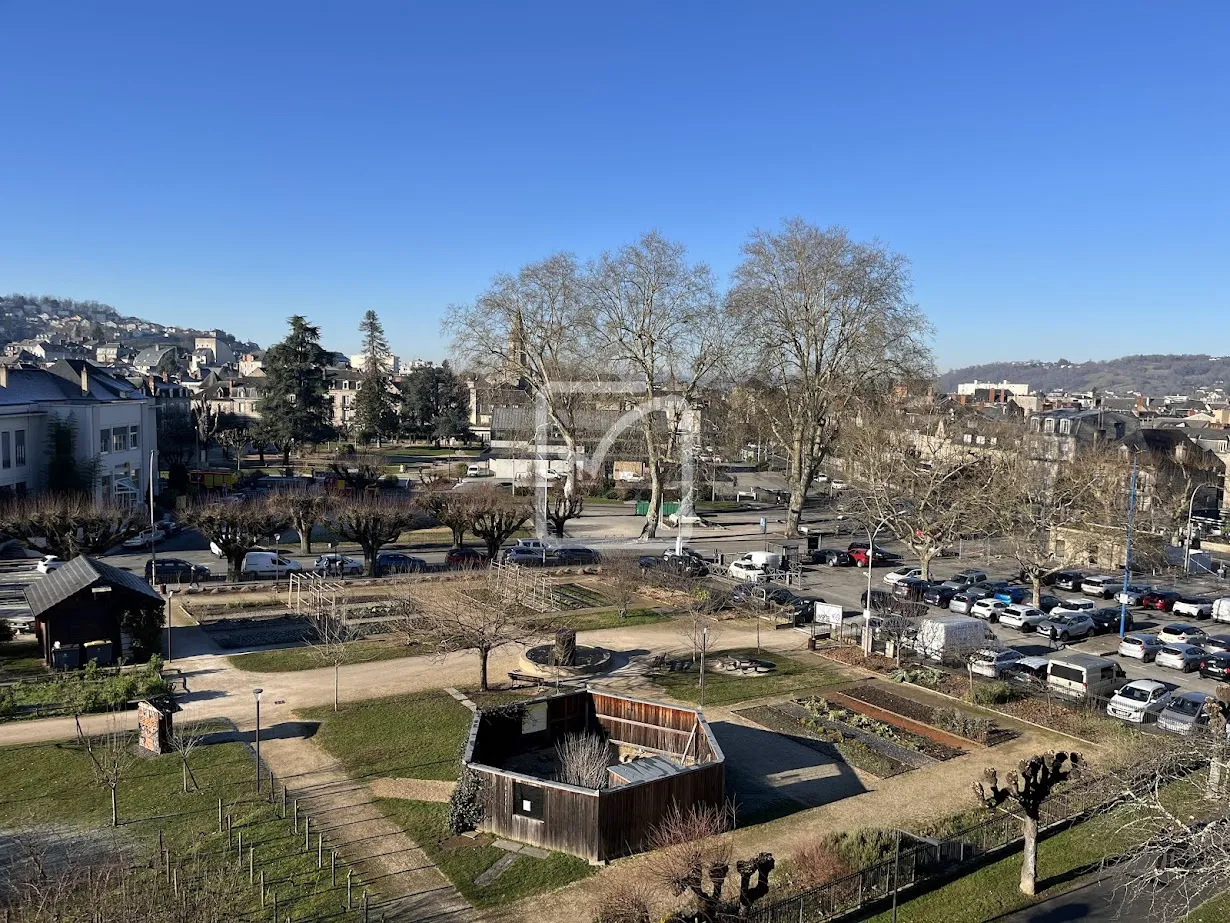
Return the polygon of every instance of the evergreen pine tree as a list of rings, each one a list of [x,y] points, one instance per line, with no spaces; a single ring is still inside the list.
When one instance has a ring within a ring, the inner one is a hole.
[[[290,469],[290,451],[294,443],[312,445],[326,440],[332,434],[331,417],[332,402],[328,399],[324,371],[327,355],[321,346],[319,327],[310,325],[304,317],[297,315],[290,317],[290,331],[285,339],[269,348],[266,355],[265,393],[257,408],[261,418],[260,431],[282,452],[284,468]]]
[[[355,400],[355,418],[358,438],[365,442],[385,437],[395,429],[397,421],[393,394],[389,391],[390,371],[390,350],[380,321],[374,310],[367,310],[360,324],[364,362],[359,390]]]

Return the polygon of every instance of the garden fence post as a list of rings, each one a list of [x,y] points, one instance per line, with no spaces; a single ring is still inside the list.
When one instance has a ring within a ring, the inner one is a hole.
[[[318,870],[323,868],[323,835],[318,833]]]
[[[218,830],[220,834],[223,829],[223,816],[222,799],[218,798]]]
[[[347,869],[347,881],[346,885],[347,891],[347,898],[346,903],[348,911],[352,909],[352,880],[353,870]]]
[[[364,889],[363,896],[363,919],[364,923],[369,923],[368,908],[368,893],[367,889]]]
[[[310,849],[310,816],[305,816],[305,827],[304,850],[307,853]]]
[[[237,857],[240,862],[242,862],[243,850],[242,829],[240,829],[237,836]]]
[[[336,880],[336,850],[331,849],[331,887],[335,887],[337,883]]]
[[[266,902],[265,873],[263,869],[260,872],[260,881],[261,903],[262,910],[265,906]]]
[[[250,886],[254,881],[254,847],[249,846],[248,856],[249,874],[249,880]]]
[[[297,797],[293,803],[293,810],[292,827],[293,833],[297,833],[298,804]]]

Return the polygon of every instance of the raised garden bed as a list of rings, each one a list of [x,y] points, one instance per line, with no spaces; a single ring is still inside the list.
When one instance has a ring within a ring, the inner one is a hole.
[[[860,685],[843,691],[846,696],[927,725],[953,736],[984,746],[992,746],[1017,736],[1010,730],[996,727],[991,720],[955,707],[934,707],[894,693],[875,685]]]
[[[766,728],[788,737],[795,742],[815,750],[827,757],[839,759],[854,767],[880,778],[888,778],[910,770],[914,767],[866,744],[856,736],[819,730],[805,725],[797,718],[786,713],[781,706],[756,706],[747,709],[737,710],[737,714]]]
[[[958,739],[918,722],[898,716],[838,693],[831,693],[827,699],[809,699],[798,703],[812,716],[812,720],[834,722],[857,728],[937,761],[950,759],[965,752]]]

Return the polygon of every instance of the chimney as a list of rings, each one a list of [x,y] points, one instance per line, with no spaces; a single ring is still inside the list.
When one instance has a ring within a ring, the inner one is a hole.
[[[83,363],[81,368],[80,377],[81,393],[87,394],[89,393],[88,368],[88,363]]]

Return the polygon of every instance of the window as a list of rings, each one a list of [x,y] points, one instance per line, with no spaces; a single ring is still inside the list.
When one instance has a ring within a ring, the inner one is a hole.
[[[127,450],[127,440],[128,432],[127,427],[118,427],[112,430],[113,437],[112,446],[112,451],[119,452]]]
[[[963,442],[966,444],[972,444],[972,435],[968,433],[963,435]]]
[[[978,435],[976,438],[976,443],[979,445],[985,445],[986,441],[986,437],[983,435]]]
[[[1050,667],[1050,675],[1056,677],[1081,684],[1085,684],[1085,675],[1082,669],[1061,664],[1052,663]]]
[[[1054,418],[1047,418],[1044,422],[1044,432],[1049,433],[1055,433],[1055,426],[1056,422]]]
[[[26,455],[26,430],[20,429],[15,431],[14,436],[15,460],[16,466],[20,467],[25,466],[27,462]]]
[[[100,479],[100,485],[103,501],[110,500],[112,495],[111,486],[111,475],[102,475]]]
[[[514,782],[514,798],[513,811],[514,815],[525,817],[536,820],[543,820],[542,787],[520,782]]]
[[[1070,435],[1072,428],[1072,421],[1068,419],[1060,420],[1060,434]]]
[[[10,432],[6,431],[0,434],[0,466],[7,469],[12,467],[11,436]]]
[[[111,433],[109,429],[104,429],[100,431],[100,439],[99,450],[101,454],[105,454],[109,453],[111,446]]]
[[[990,439],[990,444],[993,445],[997,445],[998,439],[997,437],[993,436]]]
[[[132,425],[130,429],[129,443],[131,448],[136,449],[140,448],[140,427],[137,425]]]

